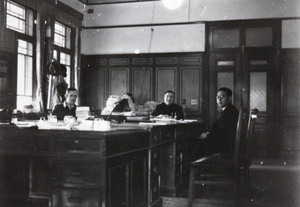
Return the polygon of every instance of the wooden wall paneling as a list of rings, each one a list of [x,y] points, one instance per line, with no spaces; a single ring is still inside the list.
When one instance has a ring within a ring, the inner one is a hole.
[[[181,97],[180,100],[186,99],[186,112],[189,113],[193,112],[199,115],[200,109],[200,105],[201,103],[199,99],[200,95],[201,85],[200,79],[201,81],[201,71],[200,67],[181,67],[180,70],[180,87],[181,94],[180,92]]]
[[[129,68],[110,68],[109,71],[109,95],[121,95],[125,93],[130,91],[129,84]]]
[[[177,95],[175,96],[175,100],[177,100],[176,96],[177,97],[178,96],[177,91],[178,90],[177,85],[177,68],[175,67],[157,67],[156,70],[156,94],[155,101],[163,102],[164,100],[164,92],[168,90],[173,90]]]
[[[90,97],[92,100],[92,104],[94,109],[97,110],[101,110],[105,107],[106,103],[105,92],[106,86],[105,88],[106,82],[106,70],[102,69],[98,69],[100,70],[94,70],[92,74],[94,75],[91,77],[90,78],[91,82],[93,85]],[[96,95],[91,95],[93,94],[98,94]]]
[[[107,89],[107,60],[103,58],[100,59],[96,58],[95,59],[84,56],[83,60],[84,64],[82,68],[85,70],[83,75],[82,77],[84,81],[81,85],[81,89],[80,90],[82,95],[85,99],[85,100],[81,102],[88,106],[90,106],[91,110],[101,110],[105,107],[106,103],[107,95],[106,93]]]
[[[285,115],[300,115],[300,104],[295,104],[299,102],[300,98],[300,91],[299,93],[300,85],[299,79],[300,77],[300,65],[290,65],[292,66],[287,66],[284,71],[285,75],[284,76],[285,82],[284,89],[285,87],[284,94],[285,100],[284,107],[284,111]]]
[[[177,76],[178,72],[178,56],[176,55],[170,54],[172,55],[157,56],[155,59],[155,72],[156,76],[155,81],[155,101],[163,101],[164,97],[164,92],[168,90],[170,90],[174,91],[176,95],[175,98],[175,102],[179,104],[181,104],[179,98],[178,90],[179,91]]]
[[[111,95],[121,95],[125,93],[126,92],[130,92],[129,78],[130,76],[130,58],[128,57],[110,57],[109,60],[109,73],[108,82],[109,86],[108,91],[108,96]]]
[[[203,103],[203,69],[203,54],[199,53],[181,53],[179,54],[158,54],[124,55],[82,56],[83,69],[87,71],[92,71],[86,73],[89,78],[82,76],[83,81],[81,86],[83,97],[86,101],[82,101],[85,103],[96,108],[101,104],[101,109],[105,106],[107,98],[111,95],[121,95],[126,92],[130,92],[134,95],[137,107],[148,101],[155,101],[162,102],[165,90],[174,90],[176,94],[175,99],[175,103],[182,104],[182,99],[189,99],[188,103],[189,107],[188,116],[199,116]],[[191,99],[196,100],[196,105],[191,106]]]
[[[283,137],[283,146],[282,151],[289,154],[300,150],[300,106],[299,102],[300,98],[300,85],[299,81],[300,77],[300,63],[299,58],[300,50],[288,50],[284,51],[283,58],[283,70],[282,87],[283,97],[282,101],[283,109],[282,115]]]
[[[132,70],[132,92],[135,98],[135,104],[138,105],[143,105],[145,102],[154,100],[153,99],[153,73],[153,68],[151,67],[135,68],[135,66]]]
[[[203,94],[202,93],[204,84],[202,80],[203,80],[203,56],[200,54],[184,54],[180,56],[180,66],[179,64],[180,71],[179,78],[180,92],[179,97],[180,95],[180,104],[182,104],[184,98],[186,101],[186,109],[187,116],[200,116],[202,112],[202,103],[203,105],[202,98]],[[193,104],[192,102],[193,99]]]
[[[154,62],[152,56],[141,56],[143,57],[137,56],[139,57],[133,57],[132,60],[132,74],[131,78],[132,92],[135,98],[136,104],[138,108],[138,105],[143,105],[145,102],[154,100],[153,99],[153,86],[154,88],[153,81],[154,83],[153,76],[153,66]]]

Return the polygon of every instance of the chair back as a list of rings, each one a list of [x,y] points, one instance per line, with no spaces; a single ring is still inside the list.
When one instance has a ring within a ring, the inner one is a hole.
[[[247,109],[243,107],[241,107],[239,113],[237,124],[235,140],[235,144],[234,155],[233,159],[236,169],[238,169],[239,159],[240,145],[243,129],[243,127],[247,121]]]
[[[251,159],[251,152],[254,140],[253,136],[253,132],[255,121],[257,117],[258,109],[252,109],[249,114],[247,129],[246,140],[246,145],[244,158],[246,162],[247,161],[248,161],[250,165]]]

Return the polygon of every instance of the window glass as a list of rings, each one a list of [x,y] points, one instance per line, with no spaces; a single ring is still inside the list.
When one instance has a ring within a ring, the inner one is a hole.
[[[8,0],[7,4],[6,27],[22,33],[25,33],[25,28],[26,12],[25,8],[22,7],[16,4],[9,1]]]
[[[33,47],[32,43],[24,41],[25,40],[18,40],[18,55],[17,76],[17,108],[21,110],[23,106],[26,105],[32,104],[33,86],[33,51]]]
[[[54,43],[59,46],[61,47],[65,47],[65,36],[66,38],[65,26],[57,22],[55,22],[55,26],[54,30],[55,28],[54,35]]]
[[[8,28],[27,35],[33,36],[33,35],[34,15],[32,10],[28,9],[8,0],[7,4],[6,15],[6,27]]]
[[[261,27],[257,28],[247,28],[246,31],[246,47],[270,47],[274,44],[272,44],[273,38],[273,32],[272,27]]]
[[[256,108],[260,111],[267,111],[267,72],[251,72],[250,75],[250,108],[252,109]]]
[[[66,82],[68,83],[68,86],[70,86],[71,80],[71,66],[70,68],[71,62],[71,56],[65,53],[61,53],[60,58],[60,63],[66,66],[67,72]]]
[[[232,72],[218,72],[217,77],[217,87],[218,89],[222,87],[226,87],[231,89],[232,90],[233,90],[234,80],[234,73]],[[234,93],[232,96],[232,100],[234,100]]]
[[[73,85],[71,85],[72,75],[73,75],[71,70],[73,70],[71,61],[72,59],[72,49],[73,47],[71,43],[72,32],[72,28],[58,22],[55,22],[55,33],[54,40],[55,46],[54,44],[53,58],[54,58],[61,64],[66,65],[67,75],[65,79],[69,87]]]
[[[238,29],[215,29],[213,32],[213,46],[215,49],[218,48],[238,48],[240,44],[240,30]]]

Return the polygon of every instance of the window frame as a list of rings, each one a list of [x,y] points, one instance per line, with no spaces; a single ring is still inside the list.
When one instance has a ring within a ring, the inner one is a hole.
[[[55,34],[55,23],[57,23],[64,26],[65,28],[65,47],[60,46],[54,43],[53,45],[53,57],[51,58],[55,58],[59,63],[63,64],[61,60],[61,54],[63,53],[70,56],[70,65],[65,65],[66,67],[69,66],[70,68],[70,77],[66,77],[66,80],[68,84],[68,87],[74,87],[74,82],[75,78],[74,77],[75,73],[74,68],[74,64],[75,38],[75,29],[72,27],[57,20],[55,20],[53,24],[53,34]],[[70,39],[70,48],[67,47],[67,37],[68,27],[71,33],[69,37]],[[54,36],[56,35],[53,35],[53,43],[54,41]],[[54,50],[55,51],[57,56],[54,55],[55,54]]]
[[[14,40],[16,41],[20,40],[25,41],[32,44],[32,84],[31,82],[32,89],[32,93],[31,97],[32,99],[32,103],[36,102],[37,83],[36,64],[36,24],[37,14],[36,10],[34,10],[19,3],[10,0],[6,1],[5,0],[4,18],[5,16],[4,23],[4,27],[9,30],[13,31],[14,35]],[[26,17],[25,24],[25,33],[15,30],[11,28],[7,27],[7,4],[8,2],[20,7],[21,8],[25,9],[25,19]],[[18,90],[17,84],[18,76],[18,62],[17,62],[16,66],[13,81],[14,79],[15,91],[15,106],[13,107],[17,108]],[[32,12],[32,28],[31,35],[28,29],[26,29],[28,22],[30,18],[28,14],[30,12]],[[19,46],[17,42],[16,47],[16,61],[18,61],[18,55],[19,55],[18,48]]]

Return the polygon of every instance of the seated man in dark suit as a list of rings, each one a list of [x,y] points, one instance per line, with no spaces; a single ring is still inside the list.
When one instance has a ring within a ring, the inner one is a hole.
[[[201,134],[200,139],[206,139],[199,144],[206,147],[202,147],[202,150],[208,151],[208,154],[215,153],[234,153],[234,146],[236,130],[239,112],[236,107],[232,103],[232,90],[228,88],[220,88],[217,93],[216,100],[218,105],[221,109],[219,114],[216,120],[209,131]]]
[[[66,115],[70,115],[76,117],[76,104],[75,104],[78,96],[78,92],[77,89],[71,87],[66,90],[65,99],[66,97],[65,101],[54,106],[53,110],[52,111],[52,115],[56,115],[57,116],[57,120],[64,120],[64,118]]]
[[[165,92],[164,97],[164,102],[156,106],[156,107],[152,113],[153,116],[163,115],[167,115],[172,117],[173,118],[177,117],[176,118],[177,120],[182,119],[184,119],[184,114],[181,106],[177,104],[174,103],[175,99],[175,93],[172,91],[169,90]]]

